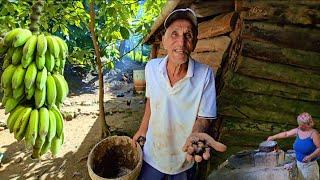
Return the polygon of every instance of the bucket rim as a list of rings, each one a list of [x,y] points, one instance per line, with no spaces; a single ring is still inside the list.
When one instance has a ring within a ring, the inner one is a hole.
[[[121,138],[129,140],[129,141],[132,140],[130,137],[126,136],[121,136],[113,135],[115,136],[110,136],[105,138],[101,140],[91,149],[89,155],[88,153],[87,166],[89,173],[90,178],[92,179],[91,175],[93,175],[97,177],[99,177],[99,179],[110,180],[115,180],[114,178],[112,179],[101,177],[96,174],[93,170],[90,165],[92,161],[93,160],[89,157],[92,157],[93,152],[100,144],[109,139]],[[136,141],[136,147],[138,151],[139,156],[139,160],[138,163],[133,170],[129,171],[131,172],[123,176],[116,178],[116,179],[129,177],[131,175],[137,170],[140,168],[141,170],[143,155],[142,150],[139,144]]]

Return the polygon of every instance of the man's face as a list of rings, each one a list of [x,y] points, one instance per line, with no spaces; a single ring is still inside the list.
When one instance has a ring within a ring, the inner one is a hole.
[[[163,45],[165,49],[166,49],[170,60],[175,63],[178,64],[182,64],[186,62],[187,61],[190,54],[194,49],[197,41],[197,37],[193,34],[192,27],[193,27],[191,23],[187,20],[182,19],[178,19],[173,22],[172,23],[167,29],[163,37],[162,38]]]

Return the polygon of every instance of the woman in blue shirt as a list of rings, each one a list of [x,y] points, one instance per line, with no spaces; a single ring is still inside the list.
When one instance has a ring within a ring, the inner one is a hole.
[[[295,151],[298,169],[303,178],[307,180],[319,180],[319,167],[316,160],[320,154],[320,138],[319,134],[317,130],[313,129],[314,123],[313,119],[309,113],[304,112],[297,117],[298,127],[288,131],[282,132],[272,136],[268,136],[268,140],[272,140],[284,138],[292,137],[296,136],[296,139],[293,145]]]

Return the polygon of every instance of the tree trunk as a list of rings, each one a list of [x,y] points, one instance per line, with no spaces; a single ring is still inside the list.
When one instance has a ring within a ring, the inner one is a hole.
[[[102,66],[100,53],[100,49],[96,38],[95,27],[95,17],[94,6],[95,2],[96,1],[92,0],[90,4],[90,20],[89,27],[91,34],[92,39],[95,51],[98,68],[99,86],[99,116],[100,124],[102,129],[101,134],[101,138],[104,138],[110,135],[109,128],[107,124],[105,119],[104,106],[104,88],[103,79]]]
[[[315,89],[320,90],[319,81],[320,83],[320,75],[310,71],[300,68],[274,63],[269,63],[261,61],[251,58],[240,56],[238,59],[238,67],[236,70],[237,73],[244,74],[250,76],[267,79],[285,83],[292,84],[302,87],[312,88]]]

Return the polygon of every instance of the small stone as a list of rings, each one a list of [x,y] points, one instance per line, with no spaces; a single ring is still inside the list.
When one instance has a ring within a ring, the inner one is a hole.
[[[67,100],[66,100],[62,103],[66,106],[71,106],[71,102]]]
[[[84,101],[82,101],[81,104],[83,106],[91,106],[92,104],[92,102]]]
[[[22,162],[23,158],[21,157],[19,157],[13,162],[18,163]]]
[[[69,113],[68,113],[65,118],[67,122],[68,121],[71,121],[73,118],[73,114]]]

